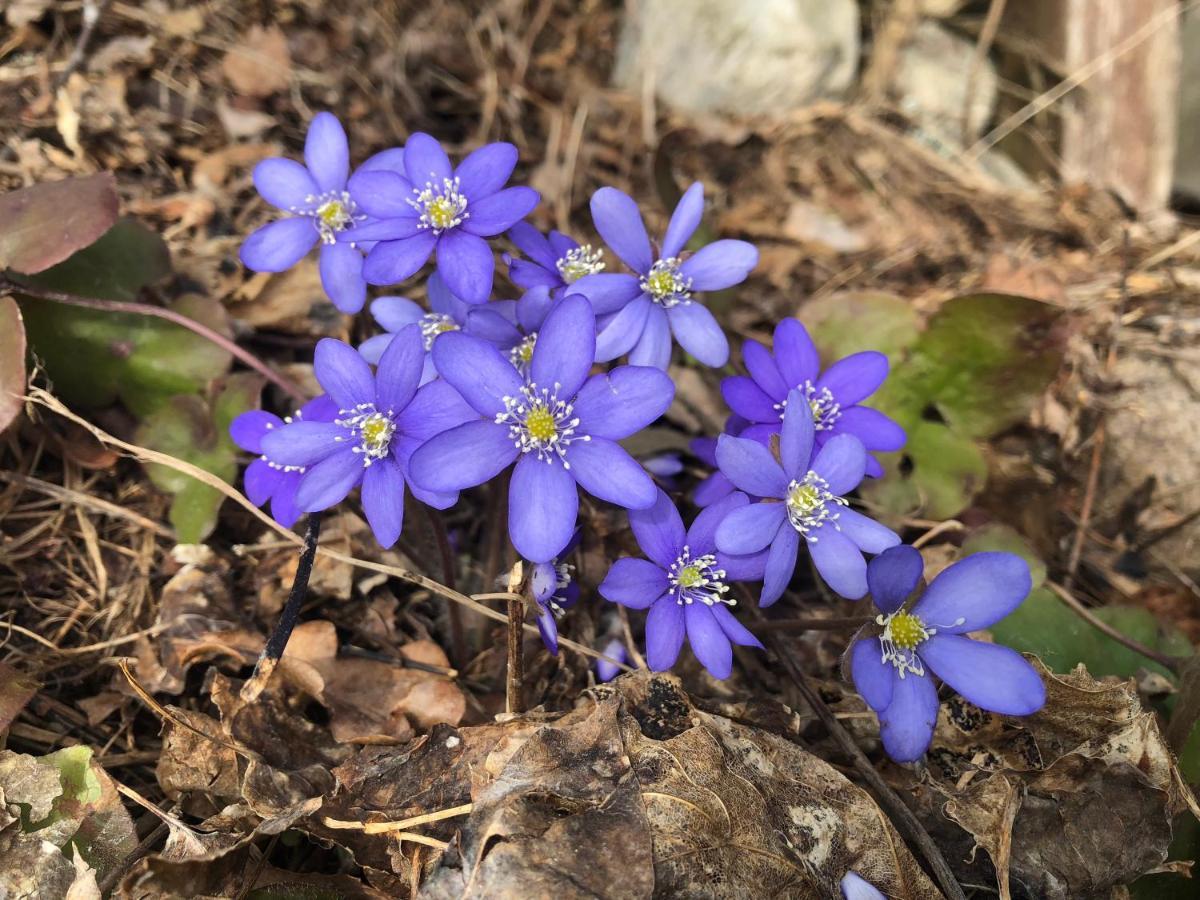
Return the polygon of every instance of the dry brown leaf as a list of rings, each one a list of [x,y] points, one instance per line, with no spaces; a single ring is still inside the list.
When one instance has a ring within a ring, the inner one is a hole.
[[[282,30],[276,26],[265,28],[257,25],[252,27],[239,45],[227,53],[222,63],[222,71],[230,85],[241,94],[251,97],[267,97],[286,88],[289,82],[291,73],[291,61],[286,38]]]

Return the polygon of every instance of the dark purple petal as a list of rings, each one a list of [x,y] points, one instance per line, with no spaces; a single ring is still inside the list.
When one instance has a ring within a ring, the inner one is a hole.
[[[648,298],[642,295],[626,305],[615,314],[600,323],[596,341],[596,362],[607,362],[628,353],[638,341],[642,334],[653,305]]]
[[[535,287],[530,289],[516,302],[516,316],[518,324],[528,333],[536,331],[541,328],[546,318],[553,307],[555,301],[546,287]]]
[[[262,410],[250,410],[235,417],[230,425],[230,437],[239,448],[256,455],[262,453],[261,444],[263,436],[271,430],[285,424],[278,416]]]
[[[816,433],[810,405],[799,390],[794,389],[788,393],[786,409],[780,432],[780,457],[785,475],[792,480],[801,479],[806,475],[813,458],[813,449]]]
[[[713,677],[722,680],[730,676],[732,669],[732,647],[729,639],[716,621],[707,605],[699,602],[694,602],[684,605],[687,636],[693,651],[697,658]]]
[[[522,334],[517,327],[489,303],[484,306],[474,308],[469,311],[464,329],[465,333],[477,337],[490,343],[501,349],[510,349],[522,341]]]
[[[713,617],[729,641],[740,646],[764,647],[757,637],[738,621],[729,607],[723,604],[714,604],[711,608]]]
[[[359,405],[373,403],[375,399],[375,383],[369,366],[359,353],[347,344],[332,338],[324,338],[318,342],[314,355],[314,373],[318,381],[340,409],[349,410]]]
[[[532,453],[523,455],[514,468],[509,491],[509,534],[514,547],[521,556],[534,562],[552,561],[566,546],[572,537],[578,511],[578,496],[575,479],[560,462],[543,462]]]
[[[580,244],[575,239],[556,230],[551,230],[548,234],[547,238],[556,260],[565,256],[571,251],[579,248]]]
[[[820,575],[834,592],[847,599],[859,599],[867,594],[866,562],[860,549],[847,537],[827,522],[809,533],[806,542],[815,567]]]
[[[516,458],[518,452],[505,427],[490,421],[477,421],[463,424],[440,433],[431,438],[412,454],[409,464],[409,475],[413,483],[424,490],[443,493],[461,490],[486,482],[503,470]]]
[[[392,547],[400,535],[403,527],[405,488],[404,478],[399,464],[391,458],[382,458],[366,468],[362,483],[361,498],[365,516],[377,541],[384,550]]]
[[[477,420],[478,414],[448,382],[440,379],[421,386],[412,400],[396,418],[397,426],[401,434],[423,441],[458,425]]]
[[[600,437],[594,437],[586,442],[581,440],[571,443],[566,452],[566,459],[570,466],[570,472],[584,490],[598,498],[632,510],[645,509],[654,504],[657,490],[652,479],[637,461],[617,443]]]
[[[876,391],[886,378],[888,371],[888,361],[886,356],[876,351],[863,351],[847,357],[836,362],[827,369],[819,379],[816,386],[818,390],[828,388],[841,406],[846,407],[856,404]]]
[[[291,217],[269,223],[254,231],[241,246],[239,253],[241,261],[249,269],[261,272],[281,272],[290,268],[310,251],[318,239],[318,232],[308,217]]]
[[[866,459],[865,470],[865,477],[874,478],[881,478],[885,474],[885,470],[875,457],[868,454]]]
[[[423,189],[430,181],[439,190],[443,185],[443,180],[453,177],[450,161],[438,142],[428,134],[418,132],[411,135],[405,145],[404,152],[405,172],[415,189]]]
[[[692,498],[694,504],[698,507],[705,507],[716,502],[736,489],[725,475],[718,471],[701,481],[695,488]]]
[[[540,200],[540,194],[531,188],[523,186],[517,186],[502,190],[485,198],[470,203],[468,216],[461,225],[463,230],[482,237],[487,237],[497,235],[507,230],[535,209]]]
[[[747,340],[743,345],[743,359],[750,376],[767,395],[775,402],[781,402],[786,396],[790,388],[796,386],[785,382],[774,359],[769,351],[757,341]]]
[[[371,302],[370,311],[376,322],[388,332],[398,332],[408,325],[420,322],[424,314],[423,310],[420,305],[408,298],[399,296],[382,296]]]
[[[268,202],[281,209],[296,212],[311,206],[314,196],[322,192],[306,168],[296,161],[283,158],[269,158],[258,163],[253,170],[253,181],[258,193]]]
[[[923,562],[920,552],[908,545],[899,545],[884,551],[869,563],[867,573],[869,591],[876,606],[886,615],[899,609],[916,587],[923,574]]]
[[[807,381],[812,382],[817,378],[820,364],[819,357],[816,347],[804,326],[795,318],[785,318],[775,327],[773,348],[775,361],[781,375],[789,389],[802,385]]]
[[[888,416],[872,408],[860,406],[854,406],[843,410],[836,424],[837,431],[853,434],[858,437],[868,451],[891,452],[901,449],[907,440],[905,430]]]
[[[262,506],[269,500],[284,478],[285,473],[261,459],[255,459],[245,470],[243,481],[244,492],[249,500],[256,506]]]
[[[775,401],[751,378],[744,376],[731,376],[723,379],[721,383],[721,393],[729,407],[737,413],[753,422],[763,422],[778,423],[781,411],[775,407]]]
[[[675,389],[673,381],[662,370],[635,366],[619,366],[607,374],[597,374],[588,379],[579,391],[574,406],[575,413],[580,421],[578,432],[616,440],[623,439],[644,428],[664,414],[672,401]]]
[[[689,450],[692,455],[711,468],[717,467],[716,456],[716,449],[717,439],[714,437],[699,437],[692,439],[689,443]]]
[[[661,255],[664,258],[673,258],[678,256],[699,226],[704,208],[704,195],[702,182],[694,182],[680,199],[673,212],[663,240]]]
[[[353,315],[361,310],[366,300],[366,284],[362,276],[364,257],[360,250],[347,244],[335,242],[331,244],[322,244],[319,256],[319,271],[323,287],[336,308],[344,313]]]
[[[768,449],[755,441],[723,434],[718,437],[717,458],[721,471],[740,489],[751,495],[761,497],[783,498],[787,492],[788,480],[780,466]],[[727,552],[749,552],[745,551],[727,550]]]
[[[614,253],[632,269],[639,273],[647,273],[653,262],[651,247],[642,218],[635,202],[625,194],[613,187],[605,187],[596,191],[591,198],[590,207],[596,229]]]
[[[452,293],[467,303],[481,304],[487,301],[492,287],[495,263],[490,247],[482,238],[459,229],[452,229],[443,233],[438,242],[437,262],[438,272]]]
[[[437,371],[462,395],[463,399],[482,415],[492,419],[505,408],[503,397],[517,397],[524,383],[521,377],[508,359],[492,345],[478,338],[458,332],[448,332],[441,335],[435,343],[432,352]]]
[[[722,553],[737,555],[751,554],[763,549],[773,542],[781,530],[793,530],[790,525],[782,529],[786,519],[786,505],[782,503],[756,503],[732,509],[723,518],[715,531],[715,544]]]
[[[402,147],[392,147],[374,154],[359,166],[358,171],[375,171],[382,170],[391,171],[401,175],[405,175],[404,160],[404,151]]]
[[[734,510],[746,506],[749,502],[747,496],[739,492],[734,492],[716,502],[699,513],[687,531],[686,542],[690,549],[693,557],[713,553],[716,549],[716,530],[725,517]]]
[[[763,575],[763,585],[759,599],[759,606],[765,608],[774,604],[786,590],[796,567],[799,543],[799,535],[795,529],[786,524],[779,529],[775,538],[771,543]]]
[[[637,342],[629,353],[629,364],[650,367],[666,370],[670,363],[672,346],[670,324],[666,313],[660,306],[650,303],[644,326]]]
[[[329,112],[319,112],[312,121],[307,132],[304,154],[306,166],[322,192],[340,191],[345,188],[349,172],[349,151],[347,138],[344,130],[337,118]]]
[[[403,215],[391,218],[368,221],[343,232],[339,233],[339,240],[351,240],[361,245],[369,242],[382,241],[397,241],[409,239],[421,234],[432,234],[421,229],[419,220],[414,211],[412,215]]]
[[[439,272],[434,272],[427,281],[427,292],[430,306],[433,312],[449,316],[460,324],[465,321],[466,315],[476,305],[467,303],[454,294]]]
[[[638,544],[649,559],[664,569],[668,569],[680,555],[686,539],[682,520],[674,504],[664,492],[657,490],[654,504],[646,509],[630,511],[629,516],[630,525]]]
[[[473,217],[476,200],[493,195],[503,187],[511,175],[518,160],[518,152],[516,147],[509,143],[497,142],[485,145],[477,149],[464,158],[455,171],[454,176],[460,181],[460,190],[468,199]]]
[[[548,388],[557,384],[560,399],[570,399],[580,390],[593,364],[595,356],[595,316],[587,300],[579,296],[570,296],[561,301],[546,319],[539,333],[533,352],[530,368],[531,380],[541,387]]]
[[[552,271],[556,270],[556,266],[559,255],[554,251],[546,237],[529,223],[525,222],[519,222],[512,227],[507,234],[509,238],[515,246],[539,267]]]
[[[623,273],[600,272],[582,277],[570,285],[571,293],[580,293],[588,298],[598,316],[616,312],[644,293],[636,276]]]
[[[540,608],[537,617],[537,626],[545,647],[552,656],[558,656],[558,633],[557,622],[552,611],[547,608]]]
[[[872,636],[856,640],[851,647],[850,654],[851,675],[856,689],[867,705],[877,712],[885,709],[891,703],[896,670],[892,664],[882,662],[883,652],[881,643],[878,637]]]
[[[403,281],[418,271],[427,261],[437,242],[436,236],[430,231],[426,230],[404,239],[382,241],[374,246],[368,254],[364,264],[363,277],[369,284],[380,285],[393,284]]]
[[[418,219],[418,213],[409,202],[414,197],[412,184],[401,174],[386,170],[365,170],[360,167],[349,180],[348,191],[360,210],[370,216],[379,219]]]
[[[729,353],[728,339],[712,314],[703,304],[694,301],[672,307],[667,312],[673,334],[680,346],[703,364],[716,369],[728,363]]]
[[[811,468],[828,483],[829,490],[838,496],[843,496],[858,486],[864,476],[866,453],[860,441],[852,435],[840,434],[830,438],[817,453],[811,464]]]
[[[752,245],[744,241],[726,239],[717,241],[702,248],[680,265],[680,274],[691,280],[691,291],[721,290],[741,283],[758,263],[758,250]]]
[[[1028,595],[1032,587],[1031,574],[1027,563],[1019,555],[1003,552],[980,552],[968,556],[950,566],[937,575],[912,610],[929,626],[938,628],[939,633],[961,634],[989,627],[1012,613]]]
[[[376,408],[381,411],[399,413],[412,401],[421,378],[425,356],[423,341],[419,326],[413,323],[398,332],[380,360],[376,374]]]
[[[894,531],[866,516],[850,508],[842,508],[839,513],[837,522],[842,533],[864,552],[875,554],[896,546],[900,543],[900,538]]]
[[[741,581],[760,581],[764,579],[770,548],[768,547],[755,553],[742,555],[734,555],[717,552],[718,567],[726,570],[726,582]]]
[[[313,512],[327,509],[341,502],[355,486],[359,484],[365,473],[361,455],[344,446],[339,452],[327,457],[306,470],[297,489],[296,502],[298,507],[306,512]]]
[[[650,561],[638,558],[627,557],[619,559],[613,564],[597,589],[605,599],[633,609],[646,609],[668,590],[668,582],[664,570]]]
[[[1045,686],[1034,668],[1017,652],[1004,646],[977,641],[962,635],[939,633],[918,645],[918,655],[938,677],[970,702],[983,709],[1003,715],[1030,715],[1045,705]]]
[[[349,432],[343,427],[332,423],[299,421],[275,429],[262,437],[262,453],[277,464],[291,466],[309,466],[348,446],[346,442]]]
[[[888,707],[878,714],[880,722],[882,742],[887,753],[897,763],[913,762],[923,756],[931,743],[939,709],[936,688],[931,677],[908,673],[904,679],[896,678],[893,685],[893,697]]]
[[[674,665],[681,650],[685,634],[684,613],[682,607],[671,594],[665,594],[652,605],[646,621],[646,662],[651,671],[666,671]]]

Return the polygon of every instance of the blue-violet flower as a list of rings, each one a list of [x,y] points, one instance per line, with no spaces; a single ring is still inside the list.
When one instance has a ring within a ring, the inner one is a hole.
[[[581,245],[571,237],[553,230],[545,237],[531,225],[521,221],[510,229],[507,236],[529,259],[522,259],[505,253],[504,259],[509,267],[509,277],[513,283],[528,290],[539,287],[547,289],[556,300],[571,292],[569,287],[582,277],[604,271],[603,251],[588,245]]]
[[[885,895],[855,872],[849,870],[840,883],[840,890],[844,900],[886,900]]]
[[[546,562],[532,564],[529,583],[530,592],[538,606],[537,624],[544,644],[552,655],[558,656],[558,634],[557,621],[578,601],[580,593],[579,585],[572,577],[574,566],[564,561],[578,544],[579,531],[575,535],[556,559]]]
[[[437,376],[431,353],[435,339],[445,333],[462,329],[466,326],[471,305],[462,301],[449,290],[439,274],[434,272],[427,281],[427,291],[430,308],[428,312],[412,299],[399,296],[383,296],[372,301],[369,311],[385,332],[367,339],[359,347],[359,351],[369,363],[377,364],[396,334],[409,325],[416,324],[420,329],[426,353],[420,384],[425,385]]]

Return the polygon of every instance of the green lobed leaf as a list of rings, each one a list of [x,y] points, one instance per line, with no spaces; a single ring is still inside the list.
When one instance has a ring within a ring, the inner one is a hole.
[[[905,351],[913,345],[920,331],[920,316],[909,301],[896,295],[872,291],[853,291],[826,295],[805,303],[802,312],[803,321],[821,352],[826,365],[855,352],[874,350],[885,354],[894,362],[900,359]]]
[[[907,426],[908,442],[903,452],[878,455],[886,471],[882,478],[865,480],[859,490],[865,499],[893,515],[902,515],[919,512],[924,516],[935,519],[949,518],[964,508],[984,485],[987,477],[987,463],[978,445],[942,424],[919,420]]]
[[[43,271],[91,244],[112,227],[117,218],[118,202],[114,179],[110,172],[38,184],[0,195],[0,270],[10,269],[18,273],[32,274]]]

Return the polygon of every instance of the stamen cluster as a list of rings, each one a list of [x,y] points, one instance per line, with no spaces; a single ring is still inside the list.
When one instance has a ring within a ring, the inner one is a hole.
[[[666,309],[690,302],[691,279],[682,275],[679,269],[681,262],[676,256],[656,261],[648,272],[640,279],[640,286],[656,304]]]
[[[374,462],[387,456],[396,427],[392,412],[382,413],[377,410],[374,403],[362,403],[350,409],[339,410],[339,417],[334,423],[350,430],[349,440],[356,441],[352,452],[363,455],[363,467],[368,467]],[[339,442],[348,438],[338,438]]]
[[[839,515],[838,507],[849,505],[845,499],[834,494],[828,489],[828,482],[814,471],[809,470],[803,479],[790,481],[787,489],[785,502],[787,507],[788,519],[793,527],[808,540],[815,542],[818,538],[810,533],[827,522],[836,528]]]
[[[419,213],[419,228],[432,230],[437,235],[460,224],[470,216],[467,211],[468,200],[460,191],[460,178],[443,178],[440,188],[432,181],[427,182],[423,189],[413,188],[415,197],[406,201]]]
[[[568,284],[573,283],[584,276],[597,273],[605,269],[605,264],[602,260],[604,250],[594,250],[591,244],[585,244],[570,250],[556,262],[556,267],[563,279]]]
[[[552,388],[541,388],[531,382],[523,386],[517,396],[502,397],[505,409],[496,415],[495,423],[508,426],[510,436],[521,453],[535,453],[538,459],[549,463],[558,457],[569,470],[570,464],[565,457],[566,448],[575,440],[591,440],[589,435],[575,435],[575,430],[581,420],[573,415],[573,407],[569,402],[558,398],[557,393],[561,386],[556,382]]]
[[[730,589],[724,582],[727,572],[717,566],[717,557],[711,553],[692,558],[689,546],[684,545],[680,554],[667,572],[667,577],[678,604],[683,605],[699,602],[711,607],[718,602],[735,606],[735,601],[724,596]]]

